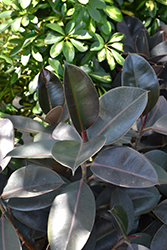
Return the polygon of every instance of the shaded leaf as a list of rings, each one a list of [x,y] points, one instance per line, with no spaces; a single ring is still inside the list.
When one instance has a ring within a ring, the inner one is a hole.
[[[95,137],[90,140],[86,142],[79,143],[78,141],[59,141],[54,144],[52,148],[52,155],[56,161],[60,162],[63,165],[68,167],[72,169],[73,173],[74,175],[74,173],[78,167],[80,165],[83,163],[100,150],[105,143],[106,138],[103,136],[97,136],[99,137]]]
[[[91,79],[84,71],[73,65],[66,63],[65,62],[64,81],[64,87],[67,105],[73,123],[78,132],[82,132],[93,124],[97,118],[99,111],[99,104],[98,95],[96,90]]]
[[[55,23],[50,23],[46,25],[46,26],[55,31],[61,34],[61,35],[65,35],[64,31],[61,26]]]
[[[12,123],[9,119],[5,119],[1,118],[0,121],[0,171],[3,171],[8,164],[11,158],[12,157],[5,157],[7,153],[13,149],[14,147],[14,128]]]
[[[73,249],[78,250],[82,249],[88,239],[90,234],[93,227],[95,216],[95,202],[93,194],[89,188],[85,183],[81,181],[77,181],[69,185],[64,189],[62,194],[58,195],[55,199],[52,205],[49,216],[48,225],[48,237],[50,245],[52,250],[64,249],[68,250]]]
[[[59,121],[60,118],[62,114],[63,110],[64,109],[60,106],[58,106],[54,108],[49,111],[46,115],[45,120],[44,118],[45,122],[46,122],[50,124],[54,124]]]
[[[128,194],[132,201],[134,206],[135,216],[136,217],[140,216],[141,215],[146,214],[153,210],[157,205],[161,197],[161,196],[157,188],[155,187],[150,187],[152,188],[138,189],[130,188],[124,189],[127,194]]]
[[[119,87],[109,91],[103,95],[100,99],[100,111],[99,116],[97,120],[93,125],[93,126],[88,129],[88,137],[91,138],[95,136],[100,134],[104,135],[107,139],[106,144],[111,144],[119,139],[128,132],[134,123],[139,117],[145,108],[147,101],[147,92],[143,90],[138,88],[128,87]]]
[[[91,169],[95,175],[104,180],[115,185],[126,187],[131,187],[140,188],[153,186],[158,184],[158,180],[156,172],[150,163],[146,158],[136,151],[131,148],[125,147],[109,147],[102,150],[96,157],[94,161],[91,166]]]
[[[155,73],[153,69],[146,60],[142,57],[136,54],[130,54],[126,59],[124,63],[122,75],[122,85],[125,86],[132,86],[144,89],[149,91],[148,96],[148,103],[146,109],[146,111],[150,111],[154,107],[158,100],[159,96],[159,85],[156,74]]]
[[[167,240],[166,233],[167,235],[167,225],[162,225],[153,238],[152,242],[151,243],[150,249],[152,250],[156,250],[159,249],[159,246],[161,250],[166,250]]]
[[[128,222],[128,217],[126,212],[122,206],[120,205],[114,205],[114,206],[110,211],[116,220],[126,240],[129,241],[127,234]]]
[[[44,68],[42,68],[38,80],[38,95],[39,103],[42,109],[45,114],[49,112],[49,111],[57,106],[63,106],[64,102],[64,98],[63,87],[60,80],[59,79],[55,74],[48,70]]]
[[[153,130],[158,133],[165,135],[167,135],[167,114],[164,115],[156,121],[152,127]]]
[[[158,205],[153,211],[153,212],[158,218],[159,219],[165,224],[167,224],[167,212],[166,214],[167,208],[167,201],[166,199],[164,200],[159,204]]]
[[[93,19],[98,22],[100,21],[101,16],[99,11],[92,5],[88,3],[86,6],[89,14],[92,18]]]
[[[47,168],[36,165],[28,165],[30,166],[23,167],[19,169],[12,173],[13,174],[9,177],[8,182],[3,191],[2,197],[3,199],[7,199],[16,197],[20,197],[24,198],[33,197],[39,196],[52,191],[58,188],[64,183],[57,173]]]
[[[9,250],[13,249],[22,250],[21,244],[15,229],[9,221],[4,218],[4,216],[1,216],[0,223],[0,249],[3,250]]]

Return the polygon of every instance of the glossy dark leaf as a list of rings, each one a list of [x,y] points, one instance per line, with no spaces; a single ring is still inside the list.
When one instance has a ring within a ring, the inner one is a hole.
[[[90,77],[83,71],[79,68],[73,65],[66,63],[65,62],[64,81],[65,95],[68,108],[72,121],[74,125],[78,132],[81,132],[88,128],[94,123],[97,118],[99,111],[99,104],[98,95],[96,90]]]
[[[127,194],[128,194],[132,201],[134,206],[135,216],[136,217],[137,217],[141,215],[146,214],[153,210],[157,205],[161,197],[161,196],[157,188],[155,187],[150,187],[152,188],[138,189],[130,188],[124,189]]]
[[[1,117],[9,119],[13,124],[14,128],[15,128],[21,131],[32,133],[37,134],[35,133],[42,132],[44,130],[44,126],[40,123],[28,117],[21,116],[15,115],[11,116],[13,115],[9,115],[3,114],[1,113],[0,115]]]
[[[9,221],[4,218],[4,216],[1,216],[0,223],[0,249],[3,250],[9,250],[13,249],[22,250],[22,247],[19,239],[15,229]]]
[[[22,198],[35,197],[50,192],[58,188],[64,183],[62,179],[53,171],[47,168],[36,165],[28,165],[30,166],[23,167],[19,169],[12,173],[12,174],[8,180],[8,182],[3,191],[2,197],[3,199],[7,199],[17,197],[24,197]]]
[[[91,169],[95,175],[104,180],[115,185],[127,187],[131,187],[140,188],[153,186],[158,184],[158,178],[156,172],[150,163],[146,158],[136,151],[131,148],[125,147],[109,147],[102,150],[97,156],[92,164]]]
[[[133,244],[137,244],[142,245],[149,248],[150,246],[151,240],[152,238],[149,234],[145,233],[140,233],[136,232],[138,233],[131,235],[133,237],[130,237],[130,242]]]
[[[137,18],[133,16],[125,16],[123,19],[123,21],[119,23],[117,23],[117,30],[122,33],[125,34],[124,47],[124,51],[125,53],[132,52],[136,52],[135,39],[140,33],[142,29],[143,30],[146,32],[146,36],[149,37],[147,30],[142,22]]]
[[[128,246],[127,250],[132,250],[130,249],[137,250],[150,250],[150,249],[142,245],[138,244],[130,244],[132,245]]]
[[[145,155],[147,158],[151,163],[155,169],[157,173],[159,182],[161,185],[163,184],[167,184],[167,173],[163,167],[164,167],[164,162],[162,161],[166,160],[164,161],[166,162],[167,158],[167,154],[165,152],[158,150],[152,150],[146,153],[145,154]],[[161,191],[161,186],[157,187],[160,188],[159,191],[160,189]],[[166,164],[165,167],[166,169]],[[165,158],[166,158],[166,159],[163,159]],[[160,159],[162,160],[159,160]]]
[[[165,224],[167,225],[167,215],[166,210],[167,212],[167,201],[166,199],[164,200],[160,203],[158,205],[153,211],[153,212],[158,218],[159,219]]]
[[[82,138],[81,137],[75,129],[75,128],[67,123],[59,123],[53,131],[52,133],[52,137],[56,140],[72,140],[76,141],[80,143],[82,142]]]
[[[54,144],[56,141],[53,139],[49,140],[47,140],[34,142],[25,144],[21,146],[17,147],[8,153],[7,156],[13,157],[16,158],[51,158],[51,149]]]
[[[1,118],[0,121],[0,172],[3,171],[8,164],[11,158],[12,157],[5,157],[8,152],[11,151],[14,147],[14,128],[12,123],[9,119],[5,119]]]
[[[97,120],[88,130],[88,137],[91,138],[95,136],[100,134],[104,135],[107,139],[106,144],[111,144],[119,139],[128,132],[134,123],[139,117],[145,108],[147,101],[147,92],[141,89],[136,88],[132,87],[119,87],[109,91],[103,95],[100,99],[100,111],[99,116]]]
[[[45,118],[44,120],[50,124],[54,124],[59,121],[60,118],[62,114],[63,110],[62,106],[58,106],[52,109],[47,113]]]
[[[79,166],[91,157],[100,150],[105,143],[106,139],[104,136],[97,136],[88,141],[84,143],[84,142],[79,143],[78,141],[72,141],[68,140],[64,141],[59,141],[54,144],[52,148],[52,155],[56,161],[60,162],[61,164],[70,168],[73,172],[74,173]],[[63,153],[66,152],[65,154]]]
[[[57,106],[63,106],[64,102],[64,98],[63,87],[59,79],[55,74],[48,70],[44,68],[43,67],[39,75],[38,82],[38,95],[39,103],[42,109],[45,114],[49,112],[52,109]]]
[[[151,53],[151,56],[153,56],[166,55],[167,53],[167,41],[164,41],[160,43],[153,48],[150,53]]]
[[[158,133],[165,135],[167,135],[167,114],[164,115],[156,121],[152,127],[153,130]]]
[[[130,198],[126,192],[122,189],[118,188],[117,187],[113,193],[112,192],[110,205],[111,209],[115,206],[113,205],[121,205],[124,209],[127,215],[128,221],[128,227],[126,229],[127,232],[130,232],[134,224],[134,209],[133,204]]]
[[[42,195],[36,197],[24,198],[11,198],[7,200],[5,200],[5,202],[10,208],[21,211],[33,211],[46,208],[47,207],[51,206],[52,203],[55,197],[58,193],[58,191],[56,190],[49,192]]]
[[[157,77],[153,69],[146,60],[142,57],[136,54],[130,54],[126,59],[123,67],[122,78],[122,85],[125,86],[131,86],[141,88],[146,90],[149,91],[148,96],[148,103],[146,109],[146,111],[150,111],[154,107],[158,100],[159,96],[159,85]]]
[[[154,107],[148,114],[145,126],[144,125],[144,129],[149,128],[151,129],[146,131],[142,134],[145,136],[151,135],[153,132],[153,130],[151,128],[158,119],[164,115],[167,114],[167,100],[162,96],[160,96],[155,106]],[[140,118],[137,123],[138,129],[140,128],[141,120]],[[145,120],[145,116],[144,115],[143,120]]]
[[[49,216],[48,225],[48,237],[50,245],[52,250],[64,249],[69,250],[73,249],[78,250],[82,249],[88,239],[93,227],[95,216],[95,202],[93,194],[89,188],[85,183],[81,181],[77,181],[69,185],[64,189],[62,194],[58,195],[55,199],[52,205]]]
[[[149,57],[149,50],[148,35],[148,31],[146,29],[142,29],[137,37],[136,37],[135,41],[137,52],[138,53],[143,54]]]
[[[29,227],[34,229],[37,230],[45,232],[47,231],[47,227],[48,211],[43,209],[44,210],[28,211],[25,212],[12,209],[11,211],[14,216],[21,222]]]
[[[166,238],[167,232],[167,225],[163,224],[165,225],[162,225],[155,235],[152,241],[150,249],[152,250],[156,250],[160,248],[162,250],[166,250],[167,242],[167,236]]]

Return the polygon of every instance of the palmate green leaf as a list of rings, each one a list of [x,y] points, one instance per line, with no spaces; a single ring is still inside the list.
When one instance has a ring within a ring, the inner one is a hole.
[[[92,37],[92,36],[90,32],[86,30],[77,30],[75,31],[74,29],[74,33],[71,33],[71,37],[81,40],[85,40],[93,38]]]
[[[49,31],[47,34],[46,38],[45,39],[45,43],[48,44],[56,44],[60,42],[63,38],[63,36],[59,34],[57,34],[57,33],[53,31]]]
[[[8,164],[11,158],[12,157],[5,157],[8,152],[11,151],[14,147],[14,128],[12,123],[9,119],[5,119],[1,118],[0,121],[0,172],[3,171]]]
[[[164,115],[157,120],[151,128],[156,132],[162,134],[167,135],[167,114]]]
[[[20,28],[22,17],[20,17],[15,19],[14,19],[12,23],[11,24],[11,28],[13,32],[17,32]]]
[[[95,175],[104,180],[115,185],[126,187],[142,188],[154,186],[159,184],[157,174],[155,170],[148,160],[143,156],[139,153],[131,148],[125,147],[120,147],[114,146],[116,147],[109,147],[102,150],[96,157],[92,164],[91,169]],[[139,164],[135,164],[136,161]]]
[[[43,62],[43,58],[41,54],[42,53],[39,53],[38,49],[36,47],[32,47],[32,55],[35,60],[39,62]]]
[[[8,63],[13,65],[13,62],[11,58],[5,55],[0,55],[0,59],[3,59]]]
[[[99,104],[98,95],[96,90],[91,79],[84,71],[77,67],[73,65],[66,63],[65,62],[64,81],[64,87],[67,105],[68,107],[69,113],[71,117],[73,123],[78,132],[82,132],[93,124],[97,118],[99,111]]]
[[[87,45],[83,45],[85,44],[72,38],[70,40],[73,45],[78,51],[83,52],[87,51],[88,50],[88,46]]]
[[[113,215],[117,222],[126,240],[129,242],[128,235],[127,237],[128,221],[128,217],[126,212],[122,206],[120,205],[114,205],[114,206],[110,211],[112,215]]]
[[[158,0],[156,1],[167,6],[167,0]]]
[[[115,68],[116,64],[115,60],[114,59],[113,55],[111,51],[107,49],[105,49],[106,54],[106,58],[109,65],[111,71]]]
[[[106,56],[106,49],[104,48],[99,52],[97,53],[98,61],[101,62],[105,60]],[[109,61],[108,60],[108,62],[109,62]]]
[[[95,8],[96,7],[88,3],[86,6],[89,14],[91,17],[93,19],[98,22],[100,21],[101,17],[100,12]]]
[[[71,141],[69,140],[59,141],[54,144],[52,148],[52,155],[54,159],[63,165],[71,169],[73,173],[74,174],[77,168],[83,163],[95,154],[102,148],[105,143],[106,139],[104,136],[97,136],[99,137],[95,137],[88,141],[79,143],[78,141]],[[62,152],[66,152],[65,154]]]
[[[61,64],[59,60],[51,58],[49,58],[48,61],[49,65],[53,68],[57,75],[63,76],[63,69]]]
[[[40,123],[28,117],[14,115],[12,116],[13,115],[8,115],[1,113],[0,112],[0,117],[7,118],[13,123],[14,127],[15,128],[21,131],[32,133],[37,134],[35,133],[42,132],[44,130],[44,126]]]
[[[166,238],[167,232],[167,225],[165,224],[160,227],[160,228],[155,234],[152,240],[150,248],[151,250],[155,250],[159,249],[159,246],[161,250],[166,250],[167,240],[167,236]]]
[[[28,46],[23,52],[23,54],[21,56],[21,63],[25,66],[28,64],[31,54],[30,48]]]
[[[44,113],[46,114],[51,110],[57,106],[63,106],[64,104],[64,97],[63,88],[62,84],[59,79],[55,74],[48,70],[44,68],[42,68],[38,79],[38,98],[40,106]]]
[[[65,34],[65,33],[62,27],[59,25],[55,23],[50,23],[46,25],[46,26],[55,31],[59,33],[64,36]]]
[[[0,13],[0,18],[7,18],[11,17],[11,15],[13,11],[4,11]]]
[[[22,247],[19,238],[15,229],[11,223],[6,219],[5,219],[3,215],[2,214],[0,221],[0,249],[3,250],[9,250],[13,249],[22,250]]]
[[[3,32],[5,30],[12,24],[13,20],[9,19],[7,20],[1,24],[0,25],[0,32]]]
[[[130,54],[126,59],[124,63],[122,75],[122,85],[125,86],[132,86],[140,88],[142,88],[149,91],[148,96],[148,103],[145,111],[150,111],[154,107],[158,100],[159,96],[159,85],[156,74],[155,73],[153,69],[146,60],[142,57],[136,54]]]
[[[111,48],[111,52],[113,56],[117,63],[123,66],[125,60],[124,59],[118,52],[112,49]],[[112,43],[112,45],[113,45],[113,44]]]
[[[121,41],[123,38],[124,36],[125,35],[119,32],[117,32],[113,34],[108,42],[108,43],[112,43]]]
[[[104,135],[107,139],[106,144],[110,144],[115,142],[128,132],[134,123],[139,117],[145,108],[147,101],[147,92],[141,89],[132,87],[119,87],[109,91],[103,95],[100,99],[100,111],[99,116],[97,120],[88,130],[88,137],[91,138],[95,136],[100,134]]]
[[[25,9],[30,5],[31,1],[32,0],[25,0],[27,1],[23,0],[20,0],[20,4],[23,10],[24,9]]]
[[[28,165],[30,166],[23,167],[19,169],[12,173],[13,174],[9,177],[8,182],[3,191],[2,196],[3,199],[16,198],[14,197],[21,198],[25,198],[36,197],[45,194],[54,190],[60,187],[64,182],[57,173],[48,168],[43,167],[36,165]]]
[[[37,159],[44,158],[51,158],[51,149],[55,142],[55,140],[51,139],[52,140],[47,140],[34,142],[25,144],[21,146],[17,147],[8,153],[7,156],[9,156],[15,158],[39,158]]]
[[[57,43],[53,45],[52,46],[50,50],[50,54],[52,58],[55,58],[56,57],[62,52],[63,48],[64,41],[59,42],[61,43]]]
[[[114,6],[112,6],[106,5],[104,9],[103,9],[106,14],[112,19],[117,22],[121,22],[123,18],[122,14],[120,10]]]
[[[75,56],[75,50],[72,43],[68,41],[67,41],[63,43],[63,53],[65,57],[67,62],[72,62]]]
[[[52,205],[49,216],[48,225],[48,237],[50,245],[52,250],[60,250],[64,249],[69,250],[73,249],[77,250],[81,250],[87,241],[92,230],[95,218],[95,202],[93,194],[87,184],[81,180],[73,183],[69,185],[65,188],[61,194],[56,197]]]

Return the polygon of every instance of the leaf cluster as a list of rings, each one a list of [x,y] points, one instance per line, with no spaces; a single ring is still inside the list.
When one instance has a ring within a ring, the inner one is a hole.
[[[167,125],[166,99],[160,95],[159,83],[155,72],[149,62],[139,55],[130,53],[125,60],[121,75],[121,86],[111,89],[99,98],[96,88],[88,74],[78,67],[65,61],[63,84],[58,77],[46,68],[42,68],[38,78],[38,98],[40,106],[43,111],[43,116],[37,118],[43,120],[44,125],[39,120],[26,117],[1,113],[0,125],[1,161],[1,171],[7,171],[6,175],[1,174],[8,182],[1,185],[2,190],[0,204],[2,215],[0,223],[1,234],[0,243],[2,249],[14,247],[16,249],[62,249],[76,250],[123,249],[157,249],[160,245],[163,250],[166,246],[166,200],[166,188],[167,182],[166,163],[167,159],[166,146]],[[31,142],[19,145],[15,137],[14,131],[31,134]],[[20,239],[24,245],[20,245]]]

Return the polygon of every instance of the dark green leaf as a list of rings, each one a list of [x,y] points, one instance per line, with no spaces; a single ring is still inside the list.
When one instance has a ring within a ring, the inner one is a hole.
[[[86,6],[89,14],[92,18],[93,19],[98,22],[100,21],[101,16],[99,11],[93,6],[88,3]]]
[[[126,212],[122,206],[120,205],[114,205],[114,206],[110,211],[116,220],[126,240],[129,242],[129,241],[127,234],[128,222],[128,217]]]
[[[18,236],[15,229],[12,225],[8,220],[3,217],[5,216],[1,216],[0,223],[0,249],[3,250],[9,250],[13,249],[22,250],[21,244]]]
[[[142,57],[136,54],[130,54],[126,59],[124,65],[122,75],[122,85],[125,86],[132,86],[144,89],[149,91],[148,96],[148,103],[146,109],[146,111],[150,111],[154,107],[158,100],[159,96],[159,85],[156,74],[155,73],[153,69],[146,60]]]
[[[94,197],[91,191],[87,185],[83,181],[78,181],[69,185],[64,189],[62,194],[58,195],[55,199],[52,205],[49,216],[48,225],[48,237],[50,245],[52,250],[63,249],[69,250],[73,249],[77,250],[81,250],[85,244],[88,239],[90,234],[93,227],[95,216],[95,202]]]
[[[131,187],[140,188],[153,186],[158,184],[158,178],[156,172],[148,160],[142,155],[136,151],[131,148],[125,147],[118,147],[110,147],[102,150],[96,157],[92,164],[91,169],[95,175],[104,180],[115,185],[126,187]],[[135,163],[137,160],[137,164]]]
[[[13,174],[9,177],[8,182],[3,191],[2,197],[3,199],[7,199],[16,197],[23,198],[34,197],[42,195],[52,191],[58,188],[64,183],[62,179],[60,178],[58,174],[50,169],[36,165],[28,165],[30,166],[23,167],[19,169],[12,173]]]
[[[63,71],[61,63],[59,62],[60,61],[52,58],[49,58],[48,61],[49,65],[53,68],[57,75],[63,76]]]
[[[14,128],[12,123],[9,119],[5,119],[1,118],[0,121],[0,171],[3,171],[8,164],[11,158],[12,157],[5,157],[7,153],[13,149],[14,147]]]
[[[93,126],[88,129],[88,136],[91,138],[95,136],[100,134],[105,135],[107,139],[106,144],[110,144],[116,141],[128,132],[134,123],[138,118],[144,110],[147,103],[147,92],[143,90],[138,88],[128,87],[119,87],[109,91],[103,95],[100,99],[100,112],[99,116],[97,120],[93,125]],[[135,112],[132,111],[135,110]]]
[[[59,79],[55,74],[48,70],[44,68],[42,68],[42,69],[39,76],[38,83],[38,95],[39,103],[42,109],[45,114],[49,112],[52,109],[57,106],[63,106],[64,102],[64,98],[63,87]]]
[[[117,188],[116,188],[114,192],[113,192],[111,196],[111,200],[110,205],[111,209],[116,205],[121,205],[124,209],[127,215],[128,221],[128,227],[126,229],[127,233],[130,232],[134,224],[134,207],[132,201],[128,195],[123,189]]]
[[[73,173],[74,175],[74,173],[78,167],[80,165],[90,158],[91,157],[100,150],[105,143],[106,138],[103,136],[99,136],[101,137],[95,137],[88,141],[84,143],[80,143],[76,141],[69,141],[71,140],[65,141],[59,141],[54,144],[52,148],[52,155],[56,161],[60,162],[63,165],[68,167],[72,169]],[[66,152],[65,154],[63,153]]]
[[[72,121],[74,125],[78,132],[82,132],[93,124],[97,118],[99,111],[99,104],[98,95],[91,79],[84,71],[73,65],[65,63],[65,67],[64,78],[64,83],[65,93],[67,104]]]

